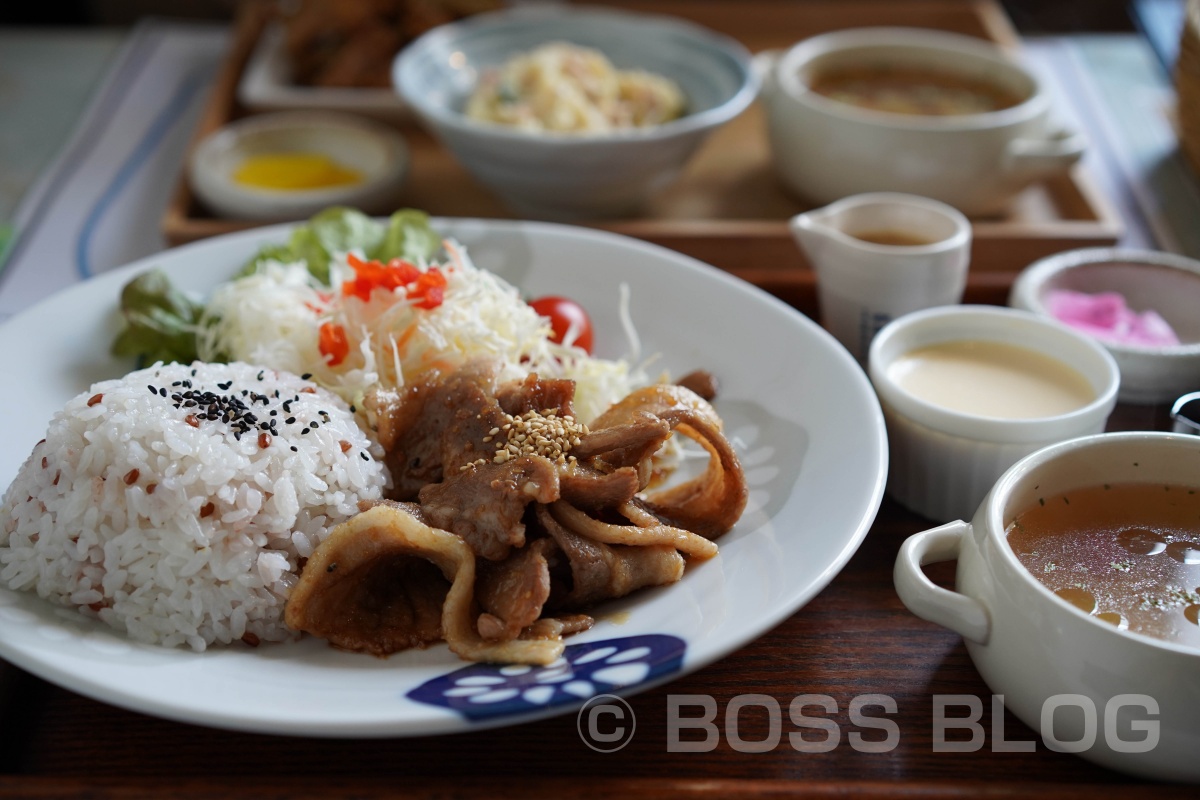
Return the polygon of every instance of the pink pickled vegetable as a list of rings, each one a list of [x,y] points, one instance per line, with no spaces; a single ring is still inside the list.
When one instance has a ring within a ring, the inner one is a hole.
[[[1129,308],[1124,297],[1115,291],[1091,294],[1067,290],[1051,290],[1046,296],[1046,307],[1052,316],[1072,327],[1106,342],[1125,345],[1158,346],[1179,344],[1180,340],[1167,322],[1153,310],[1137,312]]]

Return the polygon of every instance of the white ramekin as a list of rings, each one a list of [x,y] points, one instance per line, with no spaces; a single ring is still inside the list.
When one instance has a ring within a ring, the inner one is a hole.
[[[888,430],[890,457],[888,492],[905,507],[938,522],[969,518],[998,477],[1019,459],[1047,445],[1067,439],[1102,432],[1116,401],[1120,373],[1111,355],[1095,341],[1054,321],[1022,311],[997,307],[968,305],[934,308],[899,317],[881,330],[871,345],[867,369],[880,400]],[[923,400],[902,389],[889,375],[889,366],[898,358],[917,348],[958,339],[996,341],[1031,349],[1077,369],[1092,386],[1096,398],[1085,406],[1065,414],[1035,419],[1003,419],[977,416],[946,409]]]

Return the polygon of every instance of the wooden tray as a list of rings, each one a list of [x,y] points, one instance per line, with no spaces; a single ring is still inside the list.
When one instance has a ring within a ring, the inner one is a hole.
[[[799,306],[813,303],[815,277],[788,232],[787,219],[807,208],[785,192],[773,177],[762,109],[756,102],[746,113],[717,132],[697,154],[679,181],[655,199],[641,218],[599,223],[595,226],[654,242],[723,268]],[[854,25],[906,25],[944,29],[991,40],[1015,51],[1020,39],[995,0],[839,0],[835,2],[770,0],[715,2],[711,0],[612,0],[608,5],[687,18],[736,37],[753,51],[786,47],[809,36]],[[974,220],[974,242],[967,300],[1003,303],[1016,272],[1041,256],[1078,247],[1115,244],[1123,232],[1120,218],[1078,167],[1068,175],[1031,187],[1018,197],[1002,217]],[[412,151],[413,167],[402,203],[437,215],[500,218],[513,217],[491,193],[475,182],[431,136],[414,124],[400,124]],[[251,1],[242,7],[234,43],[195,135],[197,140],[247,112],[236,102],[237,84],[256,43],[273,11],[269,3]],[[183,177],[161,223],[169,244],[175,245],[260,224],[216,218],[204,212]]]

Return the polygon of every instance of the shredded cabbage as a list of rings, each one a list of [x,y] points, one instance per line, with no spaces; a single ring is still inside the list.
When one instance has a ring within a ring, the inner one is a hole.
[[[301,374],[307,374],[351,403],[361,405],[363,397],[373,388],[396,392],[433,370],[449,370],[476,356],[497,356],[505,366],[502,378],[519,379],[532,372],[548,378],[569,378],[576,382],[575,409],[577,418],[588,423],[635,388],[650,382],[643,370],[627,361],[594,358],[578,347],[551,342],[551,324],[522,300],[517,289],[496,275],[473,265],[463,245],[448,240],[443,245],[450,258],[443,264],[424,263],[415,265],[422,271],[436,267],[447,277],[442,304],[430,309],[420,308],[406,296],[403,287],[394,291],[376,288],[367,301],[342,291],[343,282],[356,276],[345,255],[335,256],[330,263],[330,286],[313,277],[304,262],[263,261],[255,272],[220,286],[212,296],[201,322],[198,349],[202,360],[222,356]],[[328,322],[342,327],[350,346],[348,356],[334,366],[320,348],[320,328]]]

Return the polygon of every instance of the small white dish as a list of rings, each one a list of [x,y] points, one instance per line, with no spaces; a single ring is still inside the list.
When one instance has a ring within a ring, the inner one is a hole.
[[[1015,517],[1042,499],[1100,484],[1151,483],[1200,489],[1200,438],[1177,434],[1143,432],[1102,434],[1074,439],[1042,449],[1017,463],[998,480],[969,523],[960,520],[914,535],[903,543],[894,567],[894,583],[901,600],[915,615],[960,633],[980,675],[1008,709],[1037,732],[1051,749],[1076,753],[1094,763],[1156,781],[1200,782],[1200,694],[1197,690],[1200,650],[1118,627],[1080,609],[1055,594],[1028,571],[1011,548],[1006,531]],[[922,565],[957,559],[955,589],[938,587],[922,572]]]
[[[1045,299],[1052,290],[1068,290],[1085,293],[1116,292],[1123,296],[1130,309],[1137,312],[1154,310],[1174,329],[1180,341],[1178,345],[1146,346],[1100,342],[1116,359],[1122,374],[1119,401],[1137,404],[1171,403],[1185,393],[1200,390],[1200,261],[1169,253],[1128,249],[1088,248],[1051,255],[1028,266],[1014,282],[1009,299],[1010,306],[1050,317]]]
[[[350,205],[369,213],[383,214],[395,209],[410,163],[409,150],[400,134],[386,125],[353,115],[330,112],[284,112],[244,118],[228,124],[201,141],[188,160],[188,179],[197,197],[212,212],[222,217],[261,221],[302,220],[331,205]],[[264,189],[241,184],[232,177],[241,164],[250,156],[287,153],[316,153],[362,175],[361,182],[316,189]]]
[[[880,331],[870,347],[868,371],[884,411],[892,463],[888,478],[888,492],[905,507],[937,522],[969,518],[998,477],[1019,459],[1047,445],[1070,438],[1102,432],[1115,403],[1120,376],[1115,361],[1097,342],[1056,322],[1024,311],[988,306],[947,306],[920,311],[898,318]],[[983,341],[1012,345],[1047,356],[1078,371],[1091,387],[1095,399],[1069,412],[1033,418],[1005,418],[964,413],[921,399],[902,387],[890,368],[899,358],[921,347],[956,341]]]
[[[249,110],[257,113],[299,110],[329,110],[355,113],[390,122],[402,121],[411,118],[410,110],[390,87],[375,88],[302,86],[293,82],[284,45],[284,26],[280,23],[273,23],[266,26],[247,64],[237,88],[238,101]]]

